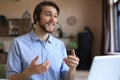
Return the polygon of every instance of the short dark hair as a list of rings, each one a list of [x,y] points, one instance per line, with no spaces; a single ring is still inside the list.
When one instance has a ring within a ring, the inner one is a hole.
[[[59,14],[60,10],[56,3],[55,3],[51,1],[43,1],[39,3],[35,8],[33,14],[33,19],[35,24],[37,21],[40,21],[40,15],[42,11],[44,6],[51,6],[55,8],[57,11],[59,16]]]

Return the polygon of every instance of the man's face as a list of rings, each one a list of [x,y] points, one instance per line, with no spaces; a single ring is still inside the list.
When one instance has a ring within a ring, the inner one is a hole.
[[[53,7],[49,6],[45,6],[44,8],[43,6],[43,9],[40,15],[40,20],[39,24],[40,28],[42,28],[45,32],[50,33],[52,33],[54,31],[56,23],[57,23],[58,14],[57,10]]]

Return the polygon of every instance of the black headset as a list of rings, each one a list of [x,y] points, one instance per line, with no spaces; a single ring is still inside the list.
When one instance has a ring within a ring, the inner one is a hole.
[[[36,21],[40,21],[40,16],[36,15]]]

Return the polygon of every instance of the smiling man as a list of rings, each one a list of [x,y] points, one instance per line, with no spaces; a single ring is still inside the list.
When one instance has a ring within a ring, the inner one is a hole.
[[[54,2],[50,1],[43,1],[36,6],[34,11],[33,16],[35,26],[33,30],[29,33],[16,38],[12,41],[8,54],[7,65],[6,70],[7,78],[10,80],[60,80],[58,79],[67,80],[74,80],[75,76],[76,68],[79,62],[79,58],[76,57],[75,52],[74,50],[71,51],[71,55],[67,56],[66,49],[64,43],[58,39],[51,35],[51,34],[54,30],[58,20],[57,21],[59,14],[59,8]]]

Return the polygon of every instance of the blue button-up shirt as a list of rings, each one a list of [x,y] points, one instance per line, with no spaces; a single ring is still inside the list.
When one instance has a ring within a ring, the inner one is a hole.
[[[35,31],[31,31],[31,32],[25,35],[18,37],[13,40],[8,53],[7,65],[6,69],[6,73],[7,77],[11,76],[11,75],[23,72],[31,63],[34,58],[39,55],[39,60],[38,58],[37,64],[39,64],[47,60],[51,61],[50,62],[50,67],[48,71],[42,74],[35,74],[31,76],[30,80],[59,80],[60,77],[63,80],[64,80],[66,72],[70,69],[69,68],[65,63],[63,59],[63,58],[67,57],[66,49],[64,43],[58,39],[54,37],[51,35],[49,35],[48,40],[44,42],[40,40],[38,36],[33,32]]]

